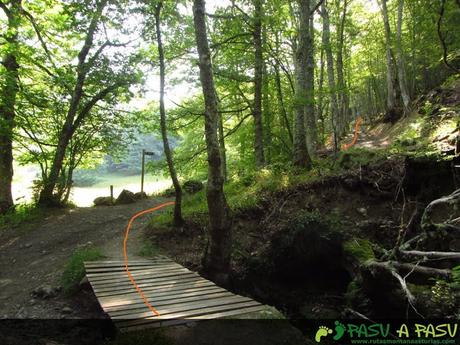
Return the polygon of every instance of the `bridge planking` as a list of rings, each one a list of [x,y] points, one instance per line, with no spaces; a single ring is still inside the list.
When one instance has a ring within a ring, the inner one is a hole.
[[[164,327],[193,321],[227,317],[233,317],[265,309],[263,305],[249,298],[234,294],[178,264],[165,256],[157,256],[150,260],[137,260],[129,261],[129,269],[137,284],[142,290],[147,299],[160,314],[160,316],[155,315],[147,306],[128,278],[123,260],[113,260],[85,262],[85,267],[88,279],[101,306],[119,329],[123,332],[153,327]]]

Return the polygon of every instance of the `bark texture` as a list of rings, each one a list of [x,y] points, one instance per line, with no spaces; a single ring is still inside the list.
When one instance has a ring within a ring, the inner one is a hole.
[[[18,85],[19,65],[17,60],[18,44],[18,31],[20,23],[21,4],[21,0],[12,0],[9,7],[2,7],[8,19],[7,29],[4,36],[8,46],[1,62],[5,71],[1,85],[0,94],[0,193],[0,214],[4,214],[14,206],[11,192],[13,173],[13,154],[12,150],[16,97],[18,90]]]
[[[159,100],[160,112],[160,123],[163,145],[164,152],[172,182],[175,190],[174,227],[182,227],[184,223],[181,210],[182,198],[182,189],[179,182],[173,160],[173,156],[171,151],[167,134],[166,121],[166,116],[164,100],[165,86],[165,63],[164,50],[162,41],[161,24],[161,10],[164,3],[160,0],[155,9],[155,20],[157,44],[159,57],[160,73],[160,96]]]
[[[231,221],[230,210],[227,203],[223,189],[223,180],[221,160],[221,153],[219,147],[218,134],[218,121],[219,115],[217,107],[217,101],[212,69],[211,57],[208,43],[205,19],[205,2],[202,0],[194,0],[193,9],[194,22],[196,43],[199,57],[200,78],[205,102],[205,132],[208,161],[207,199],[209,214],[209,228],[210,242],[209,249],[203,264],[206,272],[219,282],[223,283],[228,280],[228,273],[230,269],[231,249]]]
[[[307,116],[306,112],[308,103],[310,100],[311,94],[308,89],[307,63],[308,55],[308,50],[311,49],[309,37],[310,0],[298,0],[300,13],[298,33],[298,44],[296,48],[295,55],[296,85],[295,123],[294,126],[294,140],[293,161],[294,165],[303,168],[311,168],[311,159],[307,147],[306,130],[305,125]]]
[[[254,57],[255,61],[254,70],[254,98],[253,113],[255,132],[255,143],[254,141],[255,158],[256,168],[262,168],[265,164],[263,134],[262,105],[263,70],[262,30],[262,0],[254,0],[254,25],[253,38],[255,53]]]

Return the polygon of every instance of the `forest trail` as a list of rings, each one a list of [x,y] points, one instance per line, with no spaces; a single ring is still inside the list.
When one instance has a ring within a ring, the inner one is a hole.
[[[128,221],[135,213],[166,201],[164,198],[142,200],[132,204],[107,207],[78,208],[54,212],[34,224],[5,231],[0,240],[0,287],[2,292],[0,296],[0,307],[2,311],[0,317],[5,318],[61,318],[64,309],[67,317],[77,316],[74,309],[69,315],[69,310],[65,308],[68,301],[59,297],[44,300],[33,298],[32,292],[39,287],[47,285],[51,287],[56,287],[60,285],[60,280],[64,267],[75,250],[81,248],[92,246],[98,247],[107,258],[114,259],[123,259],[123,241],[125,229]],[[152,215],[147,215],[136,219],[130,232],[128,244],[128,255],[130,259],[138,259],[139,252],[142,246],[142,230]]]

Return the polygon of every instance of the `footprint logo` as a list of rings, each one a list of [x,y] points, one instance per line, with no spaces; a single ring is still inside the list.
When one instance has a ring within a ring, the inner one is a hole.
[[[320,343],[322,338],[323,337],[327,336],[333,332],[332,330],[325,326],[319,326],[319,328],[317,332],[316,331],[315,340],[316,342]]]
[[[335,321],[335,330],[336,334],[334,335],[333,339],[337,341],[338,340],[340,340],[343,336],[345,332],[346,329],[344,325],[338,321]]]

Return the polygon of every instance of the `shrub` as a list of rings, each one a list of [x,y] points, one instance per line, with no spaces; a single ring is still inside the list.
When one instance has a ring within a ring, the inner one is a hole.
[[[102,254],[98,248],[82,248],[76,250],[70,258],[64,270],[61,280],[62,287],[64,292],[68,294],[74,293],[77,289],[78,285],[85,275],[84,262],[97,260],[103,258]]]

